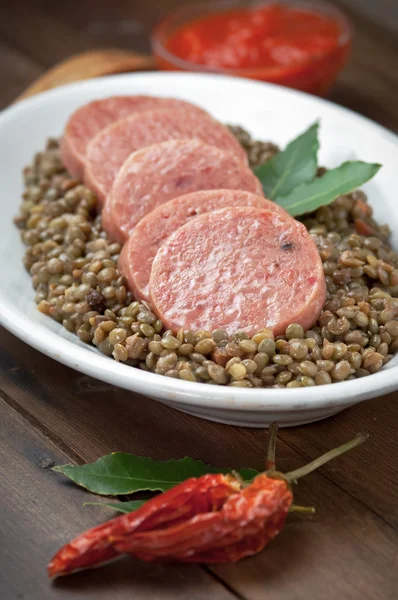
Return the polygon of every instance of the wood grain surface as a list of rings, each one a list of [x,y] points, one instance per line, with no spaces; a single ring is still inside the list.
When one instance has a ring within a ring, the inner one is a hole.
[[[192,456],[219,466],[250,466],[261,470],[265,457],[265,431],[216,424],[185,415],[144,397],[112,387],[64,367],[25,345],[6,331],[0,329],[0,599],[39,600],[72,598],[178,600],[364,600],[394,600],[398,590],[398,439],[396,433],[398,418],[398,393],[364,403],[322,422],[281,431],[278,447],[279,465],[282,470],[292,469],[353,436],[358,430],[369,432],[370,440],[362,447],[304,479],[296,489],[296,502],[317,507],[315,517],[292,516],[282,534],[261,554],[236,565],[212,567],[143,565],[127,558],[91,572],[80,573],[50,585],[46,579],[45,566],[52,553],[71,537],[111,516],[104,508],[82,506],[91,496],[68,483],[48,468],[54,463],[91,461],[108,452],[119,450],[162,459]],[[15,0],[0,4],[0,106],[8,105],[50,67],[72,54],[96,48],[116,47],[141,53],[149,52],[148,36],[155,22],[183,0],[109,1],[52,2],[45,0]],[[329,97],[398,132],[396,95],[398,86],[396,34],[371,22],[363,14],[349,11],[356,32],[353,58]]]

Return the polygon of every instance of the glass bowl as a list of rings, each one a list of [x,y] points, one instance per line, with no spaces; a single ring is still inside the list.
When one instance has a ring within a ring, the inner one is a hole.
[[[245,2],[241,0],[223,0],[212,2],[203,2],[186,5],[179,8],[159,23],[153,32],[151,38],[153,54],[159,69],[173,71],[189,71],[219,73],[261,80],[297,89],[317,95],[325,96],[349,58],[352,38],[350,25],[344,14],[335,6],[324,0],[279,0],[278,3],[293,8],[334,17],[340,25],[341,33],[336,45],[328,52],[308,60],[298,60],[274,67],[234,68],[216,68],[187,61],[171,52],[168,48],[168,41],[173,34],[187,23],[205,16],[235,9],[253,8],[275,4],[274,1],[261,0]]]

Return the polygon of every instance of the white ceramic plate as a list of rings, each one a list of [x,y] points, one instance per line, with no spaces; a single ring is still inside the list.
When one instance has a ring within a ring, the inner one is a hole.
[[[145,73],[113,76],[65,86],[22,102],[4,111],[0,116],[0,181],[1,189],[0,252],[0,316],[2,324],[19,338],[52,358],[84,373],[120,387],[149,396],[179,410],[208,419],[239,425],[263,427],[274,419],[284,426],[301,424],[324,418],[360,401],[381,395],[398,388],[398,355],[379,372],[366,378],[326,386],[298,389],[242,389],[185,382],[134,369],[103,356],[36,310],[30,278],[22,266],[23,247],[17,230],[11,222],[19,204],[22,187],[21,170],[31,160],[34,153],[43,148],[47,137],[60,135],[68,117],[75,108],[93,99],[120,94],[147,94],[176,97],[196,102],[222,121],[241,124],[257,138],[274,141],[283,145],[319,118],[321,122],[321,164],[332,167],[350,158],[383,163],[383,168],[374,180],[365,186],[378,219],[388,221],[394,232],[393,243],[398,248],[398,206],[396,202],[398,138],[383,128],[358,115],[320,99],[281,87],[249,80],[212,75],[165,73]]]

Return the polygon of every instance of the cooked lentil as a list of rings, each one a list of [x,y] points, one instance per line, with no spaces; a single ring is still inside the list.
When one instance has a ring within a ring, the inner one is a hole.
[[[275,338],[271,330],[263,329],[251,337],[239,331],[230,337],[222,328],[212,331],[180,331],[176,334],[165,330],[148,303],[135,300],[117,266],[121,245],[109,242],[96,212],[96,199],[93,193],[68,175],[60,162],[58,140],[49,140],[44,151],[36,154],[31,165],[24,169],[25,186],[19,215],[14,219],[27,248],[24,259],[25,268],[30,272],[39,310],[62,324],[68,331],[75,332],[82,342],[95,345],[101,352],[131,366],[187,381],[247,388],[258,387],[292,388],[326,384],[369,375],[380,369],[398,350],[398,254],[389,246],[389,226],[376,224],[363,192],[358,190],[302,218],[318,248],[323,263],[327,286],[327,297],[324,309],[316,324],[305,333],[299,324],[290,324],[284,336]],[[274,144],[255,141],[240,126],[229,127],[246,150],[252,167],[268,160],[279,151]],[[356,230],[357,222],[364,222],[371,235],[359,235]]]

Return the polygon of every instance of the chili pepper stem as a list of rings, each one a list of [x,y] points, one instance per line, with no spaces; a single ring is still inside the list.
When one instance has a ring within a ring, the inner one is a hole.
[[[276,468],[276,443],[277,439],[278,425],[276,422],[272,422],[269,427],[268,434],[267,456],[266,459],[266,471],[274,471]]]
[[[306,465],[284,475],[285,479],[289,482],[295,481],[317,469],[324,464],[346,452],[358,446],[367,440],[369,434],[359,433],[350,441],[330,451],[316,459]]]
[[[314,507],[301,506],[299,505],[292,504],[289,509],[289,512],[297,512],[302,513],[315,514],[316,510]]]

